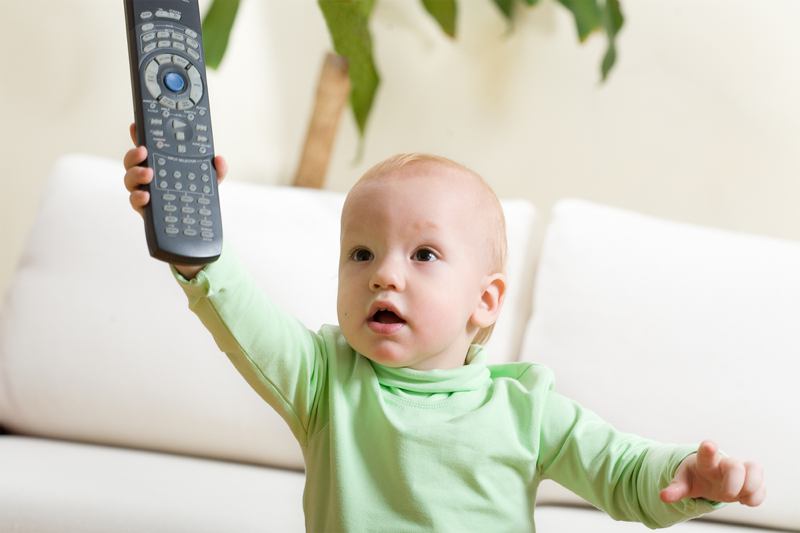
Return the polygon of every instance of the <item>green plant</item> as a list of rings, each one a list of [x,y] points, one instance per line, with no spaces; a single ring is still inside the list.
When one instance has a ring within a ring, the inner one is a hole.
[[[317,0],[326,22],[336,53],[346,58],[349,66],[348,72],[351,84],[350,104],[360,133],[363,138],[367,121],[380,80],[372,54],[372,40],[369,28],[369,20],[376,0]],[[601,79],[605,81],[616,60],[616,38],[624,22],[619,0],[556,0],[574,16],[579,41],[583,43],[593,32],[605,32],[608,42],[607,48],[601,63]],[[203,20],[206,61],[211,68],[217,68],[223,59],[233,25],[241,0],[213,0]],[[421,0],[422,7],[434,18],[445,34],[452,38],[456,37],[457,0]],[[513,21],[516,4],[521,3],[530,7],[538,4],[540,0],[491,0],[511,25]]]

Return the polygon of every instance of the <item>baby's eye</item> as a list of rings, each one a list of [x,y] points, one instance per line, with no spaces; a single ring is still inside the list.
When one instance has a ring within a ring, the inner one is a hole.
[[[371,260],[373,256],[371,252],[364,248],[356,248],[350,255],[351,259],[357,262],[362,262]]]
[[[422,248],[414,252],[413,257],[414,260],[422,262],[429,262],[436,261],[438,258],[435,253],[431,250],[427,248]]]

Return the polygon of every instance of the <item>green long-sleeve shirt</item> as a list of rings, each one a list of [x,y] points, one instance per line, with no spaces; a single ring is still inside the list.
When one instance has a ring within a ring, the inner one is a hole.
[[[341,531],[454,531],[534,531],[533,510],[537,486],[542,479],[551,478],[618,519],[642,522],[650,527],[662,527],[710,511],[714,506],[703,500],[686,500],[670,506],[659,501],[658,491],[669,483],[679,463],[697,447],[662,444],[617,431],[590,411],[554,391],[552,373],[541,365],[526,363],[487,365],[485,352],[474,344],[463,367],[455,369],[425,371],[380,366],[352,350],[336,326],[325,326],[313,333],[266,298],[228,249],[218,261],[206,267],[190,283],[174,272],[189,298],[189,305],[246,380],[285,420],[302,448],[306,466],[306,482],[303,500],[307,530],[314,533]]]

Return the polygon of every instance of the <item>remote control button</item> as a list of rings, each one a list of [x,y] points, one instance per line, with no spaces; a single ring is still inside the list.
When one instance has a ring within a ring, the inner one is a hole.
[[[166,204],[163,208],[164,211],[169,213],[176,212],[177,210],[177,206],[169,204],[167,206]]]
[[[207,143],[208,141],[208,137],[200,135],[197,136],[197,141],[203,143]]]
[[[198,84],[202,89],[202,78],[200,73],[196,67],[193,65],[186,69],[190,81],[192,85]]]
[[[172,32],[172,37],[175,41],[184,42],[186,38],[185,35],[177,32]]]
[[[177,109],[177,102],[173,99],[162,95],[158,99],[160,104],[165,107],[173,109]]]
[[[178,101],[178,107],[177,105],[178,110],[185,110],[190,108],[194,106],[194,102],[193,102],[189,99],[184,98]]]
[[[171,36],[170,32],[166,31],[158,31],[156,35],[158,39],[166,39],[171,37]]]
[[[181,210],[182,213],[187,214],[194,214],[196,210],[195,209],[195,208],[190,207],[186,206],[188,207],[183,207]]]
[[[204,162],[204,163],[201,164],[200,169],[204,171],[208,170],[209,168],[208,164]]]
[[[189,195],[183,195],[181,198],[181,202],[186,203],[193,203],[195,198]]]
[[[210,205],[211,202],[210,199],[203,197],[201,197],[197,200],[199,204],[204,205]]]
[[[187,52],[193,59],[198,60],[200,59],[200,56],[198,52],[193,49],[189,48],[191,49],[187,49]]]
[[[164,133],[163,130],[151,130],[152,135],[155,137],[164,137]]]
[[[144,32],[148,32],[154,29],[155,27],[156,26],[152,23],[146,23],[141,26],[141,30]]]
[[[196,127],[197,131],[202,132],[206,132],[208,128],[207,125],[203,124],[198,124]]]
[[[198,234],[198,232],[196,230],[192,229],[185,229],[183,233],[187,236],[197,236]]]
[[[205,216],[210,216],[212,211],[206,208],[200,208],[198,212],[199,212],[200,215]]]
[[[173,55],[173,63],[180,67],[181,68],[185,68],[190,64],[188,60],[187,60],[181,56],[177,55]]]
[[[189,172],[187,178],[191,181],[196,179],[196,174],[193,172]]]
[[[197,222],[197,220],[191,217],[187,216],[183,218],[182,222],[186,225],[195,225]]]
[[[211,187],[209,186],[204,186],[203,188],[203,192],[206,194],[210,194],[211,192]]]
[[[172,48],[177,50],[184,51],[186,50],[186,48],[184,44],[176,41],[173,41],[172,44]]]
[[[186,28],[185,31],[186,35],[188,35],[188,36],[196,39],[199,36],[198,33],[193,30],[189,28]]]
[[[170,226],[165,229],[166,233],[171,235],[175,235],[179,233],[179,229],[175,227]]]
[[[161,48],[169,48],[171,45],[171,41],[167,40],[159,40],[158,43],[158,47]]]
[[[167,11],[163,9],[158,9],[155,13],[156,17],[172,19],[173,20],[180,20],[181,16],[181,13],[175,10]]]
[[[143,48],[143,52],[146,54],[154,50],[157,46],[155,42],[148,44]]]
[[[155,61],[160,65],[171,64],[172,62],[172,55],[170,54],[161,54],[155,57]],[[160,43],[159,46],[161,46]]]
[[[213,224],[213,222],[209,220],[201,220],[200,223],[201,226],[206,227],[211,227]]]
[[[155,39],[156,35],[154,32],[150,32],[143,35],[142,36],[142,41],[144,42],[148,42]]]
[[[150,121],[149,120],[151,126],[162,126],[163,124],[163,119],[151,118]],[[163,164],[165,163],[161,163],[159,164]]]
[[[202,177],[202,181],[206,183],[208,183],[210,180],[210,176],[206,174],[205,173]]]
[[[156,79],[159,69],[159,64],[155,60],[151,60],[147,65],[145,69],[145,73],[146,77],[152,76],[152,81],[157,81]]]
[[[144,11],[140,13],[140,17],[142,20],[146,20],[152,18],[153,15],[152,12],[148,11]]]
[[[202,154],[206,154],[207,152],[207,148],[205,147],[199,147],[198,150],[199,153]]]
[[[187,149],[186,145],[182,144],[179,144],[177,148],[178,148],[178,153],[182,154],[185,153],[186,153]]]
[[[177,179],[181,178],[182,176],[181,172],[179,171],[174,171],[173,173],[173,177]]]
[[[176,196],[174,194],[170,193],[165,193],[164,195],[163,193],[162,199],[166,201],[172,201],[176,200]]]
[[[166,177],[167,173],[165,169],[161,169],[160,171],[159,169],[159,177]]]
[[[203,231],[202,233],[202,237],[204,238],[211,239],[214,237],[214,233],[211,231]]]
[[[187,38],[186,41],[187,44],[193,48],[197,49],[199,46],[199,42],[192,38]]]
[[[197,188],[197,185],[193,183],[189,185],[189,190],[192,192],[196,192]]]
[[[166,216],[165,218],[164,216],[164,221],[171,224],[176,223],[178,222],[178,218],[174,216]]]
[[[182,190],[183,184],[179,182],[176,182],[174,186],[174,189],[177,190]]]
[[[168,72],[164,78],[164,83],[167,88],[172,91],[176,93],[180,93],[185,89],[186,85],[186,81],[183,76],[176,72]]]

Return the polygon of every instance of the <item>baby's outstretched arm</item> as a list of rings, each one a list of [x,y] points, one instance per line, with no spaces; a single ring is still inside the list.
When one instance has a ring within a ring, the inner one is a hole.
[[[135,211],[144,217],[144,208],[150,200],[148,192],[139,188],[153,180],[153,172],[151,168],[138,166],[147,156],[147,149],[143,146],[138,146],[128,151],[123,158],[123,162],[126,172],[124,179],[125,188],[130,192],[129,202]],[[186,279],[192,279],[205,265],[173,265]],[[217,172],[217,180],[221,183],[228,171],[227,163],[222,156],[215,156],[213,163]],[[132,141],[136,145],[136,129],[135,124],[131,124],[129,130]]]
[[[685,498],[700,498],[721,502],[738,502],[750,506],[759,506],[767,494],[761,465],[753,462],[745,462],[724,456],[719,452],[716,444],[710,441],[704,441],[700,445],[696,454],[690,455],[680,464],[671,483],[661,491],[660,496],[665,503],[673,503]]]

